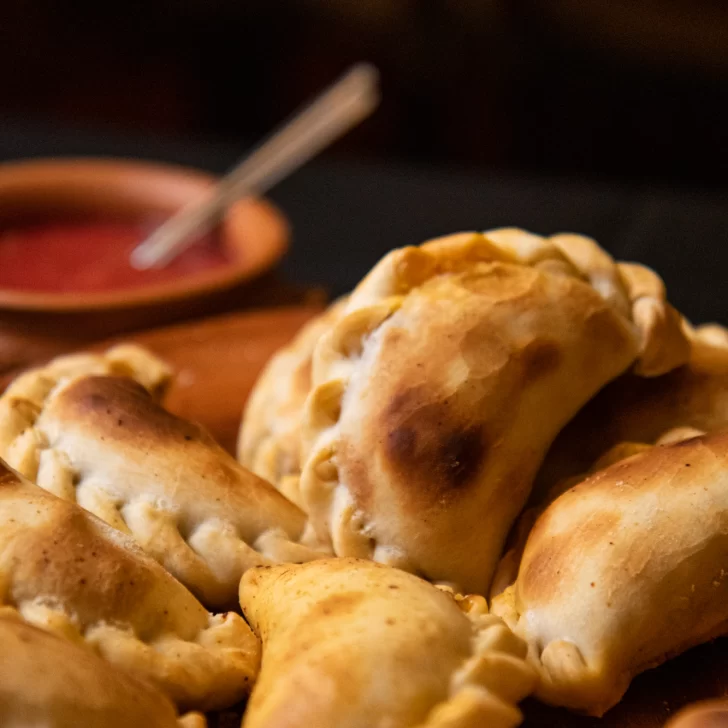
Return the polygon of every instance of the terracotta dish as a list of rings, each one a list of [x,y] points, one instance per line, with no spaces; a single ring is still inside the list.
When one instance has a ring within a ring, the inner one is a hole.
[[[227,259],[224,265],[183,275],[168,281],[122,290],[104,290],[84,292],[53,292],[16,290],[0,287],[0,348],[7,359],[23,365],[28,346],[42,349],[43,354],[55,353],[50,339],[62,332],[78,338],[78,344],[105,336],[233,307],[241,301],[249,302],[251,282],[276,265],[288,247],[289,226],[281,212],[265,199],[239,201],[230,208],[219,229],[219,238]],[[79,218],[126,220],[163,220],[189,201],[199,197],[214,180],[213,176],[197,170],[144,162],[106,159],[46,159],[0,164],[0,229],[28,221]],[[14,348],[13,335],[23,331],[23,350],[8,358],[8,349]]]

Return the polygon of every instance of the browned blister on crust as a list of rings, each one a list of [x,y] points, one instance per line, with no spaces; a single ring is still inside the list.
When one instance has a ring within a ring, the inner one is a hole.
[[[522,718],[515,704],[533,689],[534,673],[524,660],[525,647],[498,618],[488,614],[483,597],[456,597],[412,575],[368,561],[346,558],[321,560],[307,564],[256,568],[247,573],[241,583],[240,597],[244,613],[263,641],[264,657],[259,682],[249,702],[243,724],[244,728],[356,728],[375,725],[393,728],[474,728],[485,725],[505,728],[517,725]]]
[[[309,536],[332,546],[337,555],[370,558],[456,585],[463,590],[485,594],[510,525],[524,505],[543,455],[558,431],[603,385],[635,363],[656,374],[684,360],[688,348],[677,319],[663,328],[633,320],[636,302],[649,300],[651,310],[667,312],[662,284],[652,272],[628,276],[590,239],[562,235],[553,242],[510,229],[484,234],[466,233],[389,253],[351,294],[341,319],[318,342],[314,356],[313,388],[307,402],[303,436],[304,466],[300,489],[311,524]]]
[[[28,624],[0,609],[0,725],[17,728],[28,726],[55,728],[128,728],[131,724],[153,728],[204,728],[206,722],[201,714],[189,714],[179,721],[173,704],[165,695],[150,684],[112,666],[88,650]]]
[[[210,607],[225,608],[235,604],[239,578],[249,566],[283,560],[302,561],[314,555],[296,543],[304,530],[305,514],[266,482],[243,468],[213,440],[204,428],[174,416],[157,404],[142,384],[146,377],[126,367],[135,378],[116,376],[84,366],[65,366],[59,375],[56,361],[23,375],[0,397],[0,455],[22,474],[61,498],[78,503],[112,526],[133,536],[139,544]]]
[[[247,401],[238,438],[238,458],[243,466],[272,483],[297,505],[302,505],[299,490],[300,470],[300,431],[304,405],[311,388],[312,362],[313,351],[318,340],[339,319],[346,299],[339,299],[321,314],[305,325],[292,341],[273,356],[259,377]]]
[[[716,434],[688,439],[653,448],[608,467],[567,491],[551,504],[537,520],[528,538],[516,582],[493,601],[493,607],[529,645],[529,658],[541,676],[538,695],[547,702],[600,716],[619,700],[635,675],[695,645],[728,632],[728,434]]]
[[[114,664],[156,684],[182,707],[209,709],[226,707],[240,699],[249,689],[258,671],[259,644],[243,620],[235,613],[212,615],[180,584],[124,534],[113,529],[77,505],[61,500],[3,467],[0,482],[0,605],[19,614],[28,622],[91,649]]]

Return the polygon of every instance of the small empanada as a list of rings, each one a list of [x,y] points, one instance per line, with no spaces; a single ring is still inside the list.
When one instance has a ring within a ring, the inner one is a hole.
[[[305,514],[266,482],[244,469],[201,427],[174,416],[153,401],[138,370],[126,367],[132,378],[89,373],[87,366],[65,366],[59,377],[57,361],[47,367],[24,374],[0,397],[0,453],[16,471],[58,496],[77,503],[117,529],[127,533],[209,607],[226,608],[236,603],[240,576],[249,566],[281,560],[305,560],[311,553],[295,542],[303,534]]]
[[[728,433],[718,433],[649,449],[599,472],[564,493],[541,514],[528,537],[515,584],[493,600],[493,608],[529,646],[529,659],[542,677],[536,694],[546,702],[599,716],[618,702],[635,675],[701,642],[728,633]]]
[[[469,728],[505,728],[519,724],[521,716],[515,704],[533,689],[535,675],[524,659],[525,647],[496,616],[489,615],[483,597],[457,598],[411,574],[366,561],[346,558],[321,560],[302,565],[260,567],[248,571],[241,582],[240,597],[244,613],[263,642],[263,661],[259,680],[250,699],[243,722],[244,728]]]
[[[156,684],[181,707],[204,710],[227,707],[242,698],[250,689],[259,668],[259,643],[243,619],[235,613],[210,615],[193,595],[127,537],[78,506],[58,498],[13,473],[0,460],[0,608],[13,609],[28,622],[77,643],[88,646],[110,662]]]
[[[574,417],[558,436],[546,456],[534,484],[533,499],[543,502],[556,483],[587,470],[604,451],[622,442],[654,443],[665,431],[680,427],[689,427],[705,432],[711,432],[728,427],[728,331],[716,324],[694,328],[685,325],[691,344],[690,360],[684,365],[660,377],[647,379],[628,373],[608,385]]]
[[[331,545],[337,555],[369,558],[455,585],[464,592],[486,593],[507,533],[524,504],[543,456],[560,429],[602,386],[632,365],[643,374],[656,375],[684,362],[689,352],[678,314],[666,303],[663,284],[654,273],[638,266],[616,263],[591,240],[576,236],[559,236],[546,240],[520,231],[502,230],[483,234],[465,233],[392,252],[384,258],[351,294],[341,319],[319,340],[314,355],[313,388],[306,405],[301,493],[315,539]]]
[[[327,310],[306,324],[289,344],[276,353],[266,365],[249,397],[244,413],[238,439],[238,458],[242,465],[275,485],[294,503],[301,506],[299,489],[300,471],[300,428],[304,404],[311,387],[312,356],[316,343],[341,315],[346,299],[342,298],[333,303]]]
[[[0,724],[5,728],[128,728],[135,725],[141,728],[204,728],[206,722],[201,714],[189,714],[178,720],[174,706],[165,695],[150,685],[112,666],[86,649],[31,626],[19,619],[7,618],[0,610]]]

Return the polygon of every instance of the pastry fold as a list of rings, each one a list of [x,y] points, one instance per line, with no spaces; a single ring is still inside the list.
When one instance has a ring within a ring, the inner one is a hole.
[[[465,233],[394,251],[381,260],[352,293],[338,322],[320,338],[313,357],[313,388],[307,400],[303,430],[301,496],[312,527],[309,537],[332,547],[337,555],[372,559],[454,585],[463,592],[486,593],[507,532],[524,505],[545,452],[561,428],[605,384],[630,367],[644,375],[658,375],[683,362],[689,354],[679,315],[667,304],[661,280],[647,268],[615,262],[589,238],[563,235],[546,240],[515,229],[484,233]]]
[[[493,608],[529,646],[529,659],[541,676],[537,694],[543,701],[599,716],[620,700],[634,676],[697,644],[728,632],[728,434],[721,433],[683,440],[639,453],[600,471],[561,495],[540,515],[528,537],[515,584],[493,600]]]
[[[189,714],[178,721],[174,706],[167,697],[149,684],[113,667],[89,651],[11,617],[0,609],[0,724],[6,728],[127,728],[133,724],[147,728],[205,728],[205,718],[199,714]]]
[[[728,427],[728,330],[714,324],[694,328],[684,324],[691,346],[689,362],[662,376],[648,379],[627,373],[608,385],[574,417],[555,440],[546,457],[534,485],[534,499],[545,501],[557,482],[586,471],[605,450],[626,442],[653,443],[668,430],[686,426],[707,433]]]
[[[63,499],[77,503],[115,528],[128,534],[209,607],[226,608],[235,604],[240,576],[250,566],[284,560],[301,561],[313,555],[296,543],[304,530],[305,514],[266,482],[240,466],[202,427],[174,416],[155,402],[149,390],[154,388],[154,373],[164,367],[148,354],[128,356],[129,346],[100,357],[78,357],[52,362],[46,367],[28,372],[12,383],[0,399],[0,456],[23,475]],[[106,370],[97,363],[114,362]]]
[[[0,608],[21,615],[27,622],[91,649],[110,662],[157,685],[181,707],[204,710],[227,707],[242,698],[249,690],[259,668],[259,643],[243,619],[235,613],[210,615],[194,596],[127,537],[78,506],[58,498],[15,474],[0,462]]]
[[[321,560],[302,565],[259,567],[248,571],[241,581],[240,598],[245,616],[263,642],[263,661],[259,680],[249,702],[243,722],[244,728],[367,728],[378,726],[390,728],[504,728],[517,725],[522,718],[515,704],[534,688],[534,672],[524,661],[525,645],[511,633],[500,619],[488,614],[483,597],[456,597],[412,575],[368,561],[344,558]]]
[[[247,401],[238,437],[238,458],[242,465],[273,484],[294,503],[301,505],[299,486],[300,475],[301,421],[304,405],[311,388],[312,357],[315,346],[321,337],[341,315],[346,299],[340,299],[303,327],[291,342],[273,356],[259,377]]]

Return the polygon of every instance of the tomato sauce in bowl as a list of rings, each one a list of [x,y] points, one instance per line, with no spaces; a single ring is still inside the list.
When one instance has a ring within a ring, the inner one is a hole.
[[[46,221],[0,227],[0,288],[18,291],[53,293],[96,293],[140,289],[148,286],[169,283],[188,276],[194,276],[226,266],[232,262],[223,245],[220,232],[214,231],[202,237],[166,266],[158,269],[138,270],[132,267],[129,260],[131,251],[151,233],[161,220],[126,221],[122,220],[71,220],[67,221]]]

